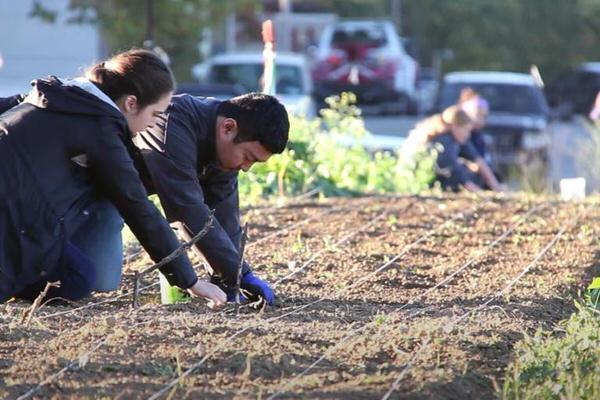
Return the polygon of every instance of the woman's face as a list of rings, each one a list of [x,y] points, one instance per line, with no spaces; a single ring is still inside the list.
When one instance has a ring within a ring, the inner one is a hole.
[[[135,96],[128,96],[123,99],[123,101],[117,103],[126,118],[129,129],[134,133],[153,127],[159,118],[166,110],[171,101],[172,93],[170,92],[163,96],[156,102],[141,108],[137,105],[137,100]]]
[[[471,132],[473,128],[473,123],[463,125],[451,124],[451,132],[454,138],[458,143],[463,144],[470,138]]]

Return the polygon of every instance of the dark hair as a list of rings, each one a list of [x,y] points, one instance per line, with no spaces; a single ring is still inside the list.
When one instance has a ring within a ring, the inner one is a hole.
[[[156,102],[164,95],[174,90],[175,82],[172,72],[166,64],[152,51],[140,49],[134,49],[114,55],[110,59],[95,65],[86,71],[86,77],[98,87],[115,102],[124,95],[135,95],[140,108]]]
[[[460,105],[477,97],[479,97],[479,94],[473,88],[469,87],[466,87],[461,90],[457,103],[458,104]]]
[[[269,95],[258,93],[248,93],[223,102],[217,107],[217,115],[236,120],[238,127],[238,133],[234,141],[236,143],[252,141],[257,141],[267,149],[270,153],[280,153],[284,150],[288,140],[289,126],[289,121],[287,112],[284,106],[274,97]]]

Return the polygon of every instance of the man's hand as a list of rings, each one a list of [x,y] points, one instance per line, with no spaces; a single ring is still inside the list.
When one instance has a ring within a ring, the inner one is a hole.
[[[275,299],[275,295],[273,291],[267,282],[259,278],[252,273],[254,272],[248,271],[242,278],[240,288],[252,294],[249,296],[250,300],[254,300],[254,297],[258,298],[259,296],[265,299],[268,305],[273,305]]]
[[[208,300],[208,304],[209,308],[214,309],[221,307],[227,301],[226,294],[218,286],[206,281],[198,280],[193,286],[187,289],[192,297],[202,297]]]

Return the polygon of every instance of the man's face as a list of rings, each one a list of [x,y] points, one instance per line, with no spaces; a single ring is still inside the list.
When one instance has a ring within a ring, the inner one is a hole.
[[[272,155],[261,143],[257,141],[234,143],[238,130],[236,121],[229,118],[218,117],[217,121],[216,138],[217,161],[220,169],[228,171],[237,171],[241,170],[247,172],[255,162],[265,162]]]

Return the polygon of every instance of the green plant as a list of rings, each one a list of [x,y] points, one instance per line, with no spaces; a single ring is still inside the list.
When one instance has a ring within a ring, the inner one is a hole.
[[[288,147],[283,153],[270,158],[267,162],[255,165],[250,173],[241,175],[239,185],[242,202],[251,203],[261,198],[296,195],[317,188],[324,196],[356,195],[364,193],[418,193],[428,188],[434,177],[434,156],[424,151],[409,161],[401,158],[399,154],[384,152],[370,153],[360,144],[360,140],[371,134],[366,129],[359,110],[355,105],[356,97],[349,92],[326,99],[329,108],[322,110],[320,119],[309,120],[291,116],[290,137]],[[355,144],[349,146],[340,143],[349,143],[348,139]]]
[[[585,305],[576,304],[578,311],[567,320],[562,322],[559,328],[550,333],[539,331],[533,336],[526,336],[516,347],[515,359],[508,368],[502,394],[502,399],[600,399],[600,316],[597,311]]]

